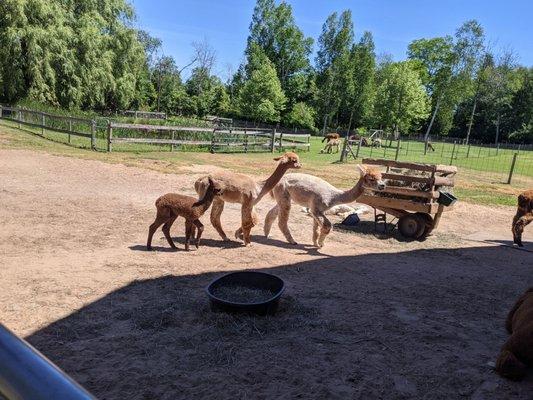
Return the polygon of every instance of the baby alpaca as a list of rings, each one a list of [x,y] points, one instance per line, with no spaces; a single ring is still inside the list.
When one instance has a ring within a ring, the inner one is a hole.
[[[184,217],[186,230],[185,250],[189,250],[190,237],[194,238],[195,230],[197,227],[198,231],[195,244],[197,249],[199,247],[200,239],[205,226],[198,220],[209,208],[215,197],[222,195],[223,192],[219,183],[215,183],[210,176],[208,179],[209,185],[203,197],[199,200],[191,196],[182,195],[174,193],[169,193],[162,196],[156,200],[157,213],[155,221],[150,225],[147,243],[147,249],[152,250],[151,244],[153,235],[160,225],[164,224],[162,230],[170,246],[175,249],[176,247],[170,235],[170,228],[178,216]]]
[[[507,316],[506,323],[506,329],[511,335],[502,348],[496,363],[496,371],[502,376],[514,380],[521,380],[524,376],[526,372],[527,366],[533,366],[533,287],[527,290],[518,300]]]
[[[516,244],[520,247],[523,247],[522,240],[522,233],[526,225],[533,221],[533,188],[532,190],[528,190],[522,193],[518,197],[518,207],[517,212],[513,220],[512,226],[512,230],[514,242]]]

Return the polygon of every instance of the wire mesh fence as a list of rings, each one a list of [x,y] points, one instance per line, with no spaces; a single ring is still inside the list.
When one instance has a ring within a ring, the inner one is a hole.
[[[479,173],[480,178],[487,183],[521,183],[525,186],[533,186],[533,150],[529,146],[508,144],[504,145],[463,144],[456,141],[431,141],[427,147],[425,142],[416,140],[383,140],[379,146],[364,146],[363,140],[347,140],[340,160],[347,161],[359,161],[364,158],[380,158],[423,163],[451,165],[457,166],[471,174]]]

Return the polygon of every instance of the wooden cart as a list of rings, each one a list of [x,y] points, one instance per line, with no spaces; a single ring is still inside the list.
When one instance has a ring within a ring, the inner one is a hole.
[[[381,159],[364,159],[362,163],[387,168],[382,177],[388,181],[387,188],[381,191],[375,190],[368,190],[356,200],[383,212],[384,214],[375,214],[376,223],[380,221],[386,222],[386,215],[390,214],[399,219],[397,225],[401,235],[409,238],[420,239],[424,238],[437,228],[443,212],[453,208],[454,198],[448,195],[447,190],[439,191],[443,187],[454,187],[454,178],[457,172],[457,167],[452,166],[403,162]],[[412,188],[413,182],[425,189]]]

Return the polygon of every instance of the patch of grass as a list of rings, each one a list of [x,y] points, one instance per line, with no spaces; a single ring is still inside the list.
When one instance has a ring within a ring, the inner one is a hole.
[[[0,121],[0,148],[23,149],[36,150],[58,155],[97,160],[112,163],[117,163],[144,168],[166,173],[184,173],[180,168],[195,165],[214,165],[241,173],[265,176],[270,174],[275,164],[272,159],[279,153],[246,153],[212,154],[205,152],[168,151],[168,146],[136,145],[126,152],[117,151],[110,153],[89,150],[89,139],[72,136],[70,145],[66,145],[68,135],[46,131],[44,137],[40,135],[40,129],[17,129],[12,122]],[[533,180],[528,173],[533,167],[533,160],[529,161],[529,154],[524,154],[523,162],[517,164],[512,185],[506,185],[507,172],[481,171],[484,162],[480,160],[475,169],[467,163],[475,164],[475,160],[466,161],[464,166],[459,166],[460,170],[457,179],[455,193],[461,201],[491,205],[515,206],[517,194],[526,188],[533,186]],[[347,163],[339,163],[340,154],[319,154],[320,149],[324,146],[319,137],[312,137],[310,152],[298,152],[303,165],[302,172],[318,176],[339,187],[344,188],[352,186],[359,177],[353,158]],[[377,158],[393,154],[393,148],[375,149],[365,148],[363,157],[371,156]],[[440,163],[438,159],[425,159],[422,154],[414,152],[412,161]],[[104,139],[97,139],[99,148],[104,148],[105,143]],[[504,165],[508,160],[503,159],[499,161]],[[404,157],[399,157],[400,160],[409,160]]]

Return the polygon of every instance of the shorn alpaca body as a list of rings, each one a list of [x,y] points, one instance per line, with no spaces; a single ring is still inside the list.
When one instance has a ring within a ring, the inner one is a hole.
[[[321,150],[320,153],[325,153],[329,154],[332,153],[332,150],[334,146],[336,149],[335,153],[338,153],[339,151],[340,143],[340,139],[332,139],[330,140],[329,140],[324,148],[324,149]]]
[[[517,301],[509,313],[506,320],[506,329],[511,335],[502,348],[496,363],[496,371],[501,375],[507,378],[515,380],[519,380],[523,378],[526,372],[527,368],[533,366],[533,287],[527,290]]]
[[[241,226],[235,233],[236,238],[242,238],[245,245],[250,245],[250,233],[252,228],[257,224],[258,220],[254,207],[280,180],[287,171],[292,168],[297,169],[301,167],[298,155],[292,152],[288,152],[281,156],[273,160],[279,161],[278,166],[270,177],[263,181],[258,182],[246,175],[232,172],[223,172],[215,173],[210,175],[213,179],[224,187],[224,192],[222,196],[216,198],[213,203],[210,216],[211,222],[223,240],[229,240],[222,227],[220,218],[223,211],[225,202],[238,203],[242,204],[241,211]],[[202,177],[195,182],[195,188],[200,197],[204,194],[208,186],[207,177]]]
[[[286,175],[272,191],[274,197],[277,203],[268,213],[265,219],[264,229],[265,237],[269,235],[274,220],[278,217],[278,226],[288,242],[292,244],[296,244],[288,227],[288,220],[292,202],[308,208],[314,221],[313,230],[313,244],[318,247],[322,247],[325,239],[331,230],[331,223],[325,214],[326,210],[337,205],[354,202],[364,191],[365,187],[381,189],[385,188],[380,171],[371,167],[363,166],[358,166],[362,175],[355,186],[346,191],[340,190],[322,179],[311,175],[296,173]]]
[[[533,221],[533,188],[532,190],[528,190],[522,193],[518,197],[518,205],[517,212],[513,219],[512,228],[514,243],[521,247],[523,246],[521,238],[522,238],[522,233],[524,229],[529,223]]]
[[[163,225],[162,230],[169,244],[172,248],[176,247],[170,235],[170,229],[176,218],[180,216],[185,218],[185,249],[189,251],[190,238],[194,238],[195,230],[198,231],[195,244],[198,249],[201,237],[204,227],[199,219],[207,210],[211,205],[216,196],[220,196],[223,192],[220,183],[214,182],[209,176],[208,181],[208,186],[205,192],[199,200],[193,197],[174,193],[169,193],[162,196],[157,199],[155,204],[157,209],[157,213],[155,221],[150,225],[147,242],[147,249],[152,250],[151,244],[153,235],[159,226]]]

